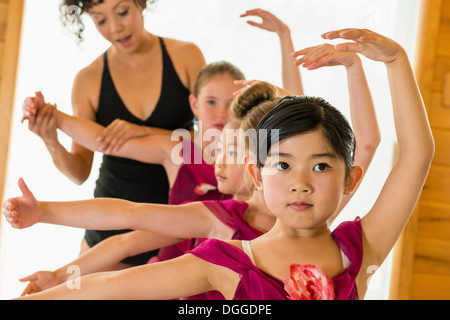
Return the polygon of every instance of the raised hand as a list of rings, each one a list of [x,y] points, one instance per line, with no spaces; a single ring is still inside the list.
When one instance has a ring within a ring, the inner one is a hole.
[[[12,227],[19,229],[30,227],[39,221],[39,206],[38,202],[32,193],[27,186],[21,177],[18,182],[18,185],[22,193],[22,196],[8,199],[3,202],[2,207],[2,213],[7,221],[11,224]]]
[[[45,100],[43,94],[39,91],[35,92],[35,96],[33,97],[29,97],[25,98],[22,108],[23,114],[21,121],[23,124],[23,121],[28,120],[36,115],[39,109],[43,107],[45,104]]]
[[[41,107],[35,115],[28,118],[28,128],[42,139],[48,148],[55,148],[59,144],[58,139],[57,131],[56,112],[56,106],[51,104],[46,104]]]
[[[338,38],[355,41],[353,42],[343,43],[336,45],[336,50],[346,52],[356,52],[362,54],[370,59],[387,63],[393,62],[405,55],[404,49],[396,42],[382,35],[366,29],[355,29],[347,28],[349,29],[344,29],[332,31],[322,34],[322,38],[327,39],[336,39]]]
[[[295,61],[296,66],[302,66],[310,70],[318,69],[318,68],[326,66],[333,66],[342,65],[346,67],[351,67],[355,62],[359,60],[357,54],[352,52],[345,52],[337,51],[333,45],[329,44],[323,44],[317,46],[306,48],[293,53],[294,57],[302,57]]]
[[[258,9],[251,9],[253,10],[248,10],[243,14],[239,16],[244,17],[255,16],[260,17],[262,20],[261,24],[253,21],[249,20],[246,22],[251,25],[271,32],[276,32],[278,35],[286,31],[289,31],[289,28],[279,19],[274,15],[266,10]]]
[[[18,281],[25,282],[29,281],[29,283],[24,290],[21,295],[22,296],[33,294],[50,288],[59,285],[57,278],[54,272],[48,271],[38,271],[31,275],[21,279]]]

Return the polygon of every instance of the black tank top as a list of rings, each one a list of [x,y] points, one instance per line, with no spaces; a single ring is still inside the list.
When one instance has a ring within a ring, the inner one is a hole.
[[[135,124],[173,130],[180,128],[191,129],[193,116],[188,100],[189,90],[183,85],[176,72],[166,49],[163,39],[159,38],[162,51],[163,70],[162,75],[162,85],[159,99],[152,114],[144,121],[136,117],[127,109],[116,90],[108,68],[107,53],[104,54],[104,65],[98,109],[96,117],[96,121],[103,126],[107,126],[117,118],[122,119]],[[169,184],[165,170],[162,166],[144,163],[124,158],[103,155],[103,160],[100,168],[99,175],[94,193],[94,197],[109,197],[120,198],[136,202],[159,203],[168,203]],[[153,72],[151,70],[142,72]]]

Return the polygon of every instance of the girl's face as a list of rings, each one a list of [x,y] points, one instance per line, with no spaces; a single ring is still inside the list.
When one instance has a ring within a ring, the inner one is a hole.
[[[145,33],[144,24],[142,13],[143,8],[139,8],[134,0],[104,0],[103,2],[93,6],[88,12],[88,13],[93,20],[100,34],[115,47],[122,51],[133,51],[137,49],[142,38]]]
[[[229,107],[234,97],[233,92],[237,91],[240,87],[234,84],[234,78],[228,74],[219,74],[211,77],[200,89],[197,97],[190,95],[190,101],[192,110],[197,119],[201,124],[203,135],[207,130],[216,129],[215,131],[222,131],[225,125],[230,118]]]
[[[219,140],[216,150],[215,175],[218,183],[218,188],[222,193],[235,195],[243,197],[251,196],[253,188],[254,188],[253,183],[246,171],[243,162],[242,152],[239,151],[238,138],[237,132],[238,126],[232,122],[226,125]]]
[[[279,144],[273,145],[259,177],[261,184],[259,182],[257,187],[262,188],[267,205],[272,212],[289,227],[297,229],[310,229],[326,227],[328,218],[337,210],[343,195],[350,191],[346,186],[346,173],[344,161],[337,157],[327,140],[323,137],[322,129],[311,132],[297,135],[284,140]]]

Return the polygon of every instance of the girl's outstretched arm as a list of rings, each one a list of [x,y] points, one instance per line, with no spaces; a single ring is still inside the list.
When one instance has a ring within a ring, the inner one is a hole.
[[[181,240],[176,238],[163,236],[158,234],[140,231],[133,231],[131,232],[117,235],[107,238],[85,252],[79,257],[73,261],[53,271],[39,271],[19,280],[23,282],[29,281],[29,283],[21,295],[31,294],[45,290],[57,285],[73,279],[75,270],[78,276],[83,276],[89,274],[111,270],[125,258],[163,247],[171,245]]]
[[[56,119],[57,127],[72,138],[76,142],[93,151],[98,151],[103,152],[109,155],[128,158],[143,162],[163,165],[169,162],[172,149],[178,142],[172,141],[170,136],[166,134],[155,134],[127,140],[119,150],[111,149],[106,150],[102,149],[103,144],[98,140],[98,136],[102,133],[104,127],[92,121],[68,115],[56,109]],[[46,105],[39,112],[45,108],[54,108],[54,106]]]
[[[256,16],[261,18],[263,22],[259,23],[252,21],[247,21],[248,24],[271,32],[276,32],[280,40],[282,60],[282,74],[283,88],[291,93],[295,95],[302,95],[304,94],[302,81],[300,71],[293,63],[294,61],[292,54],[294,52],[294,48],[289,27],[274,15],[270,12],[260,9],[254,9],[252,10],[248,10],[240,16],[243,17]]]
[[[131,139],[155,134],[162,135],[166,135],[170,136],[172,132],[169,130],[152,127],[149,127],[141,125],[137,125],[121,119],[116,118],[111,124],[104,128],[102,132],[98,135],[97,140],[100,144],[99,149],[104,150],[109,150],[117,152],[123,144],[127,141]]]
[[[78,287],[62,284],[39,293],[17,299],[38,300],[76,300],[80,299],[128,300],[154,299],[162,300],[180,298],[205,292],[216,289],[214,283],[214,274],[220,273],[219,268],[191,254],[187,254],[171,260],[130,268],[126,270],[91,274],[80,278]]]
[[[29,227],[39,222],[96,230],[107,230],[130,229],[154,232],[177,238],[199,238],[208,237],[223,239],[229,239],[234,231],[221,222],[200,202],[196,202],[179,205],[164,205],[158,204],[136,203],[120,199],[102,198],[80,201],[58,202],[38,202],[23,180],[19,179],[19,187],[23,195],[5,200],[2,206],[2,212],[8,222],[15,228],[24,228]]]
[[[369,30],[345,29],[327,33],[322,36],[327,39],[344,38],[355,42],[339,44],[336,49],[343,51],[358,52],[371,59],[384,62],[386,66],[390,87],[394,118],[399,148],[399,157],[387,179],[376,202],[368,214],[363,217],[362,222],[366,248],[370,249],[374,256],[370,262],[364,253],[365,265],[381,264],[393,247],[404,228],[413,210],[420,195],[428,173],[434,153],[434,143],[424,104],[405,50],[398,44],[392,40]]]

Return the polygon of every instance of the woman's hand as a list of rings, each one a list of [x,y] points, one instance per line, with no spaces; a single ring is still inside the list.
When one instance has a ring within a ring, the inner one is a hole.
[[[148,128],[131,123],[120,119],[116,119],[107,127],[101,132],[97,138],[97,140],[100,144],[99,151],[103,152],[107,154],[114,151],[115,152],[119,150],[126,141],[133,138],[145,136],[149,134]]]
[[[57,132],[56,111],[56,106],[51,104],[46,104],[41,106],[35,115],[28,118],[28,126],[29,130],[33,132],[41,138],[49,149],[54,148],[59,144]]]
[[[45,100],[43,94],[40,91],[36,92],[34,97],[29,97],[25,98],[24,102],[22,107],[23,115],[21,122],[23,123],[23,121],[28,120],[36,115],[39,109],[43,107],[45,104]]]
[[[29,189],[21,177],[18,182],[18,185],[22,193],[22,196],[8,199],[3,202],[2,207],[2,213],[5,217],[6,220],[10,223],[12,227],[20,229],[29,227],[40,221],[39,212],[39,204],[33,194]]]
[[[335,39],[339,38],[353,41],[355,42],[343,43],[336,45],[336,50],[344,52],[356,52],[362,54],[370,59],[387,63],[391,63],[396,61],[405,55],[404,49],[396,42],[386,37],[366,29],[344,29],[332,31],[323,34],[321,38],[328,39]]]

